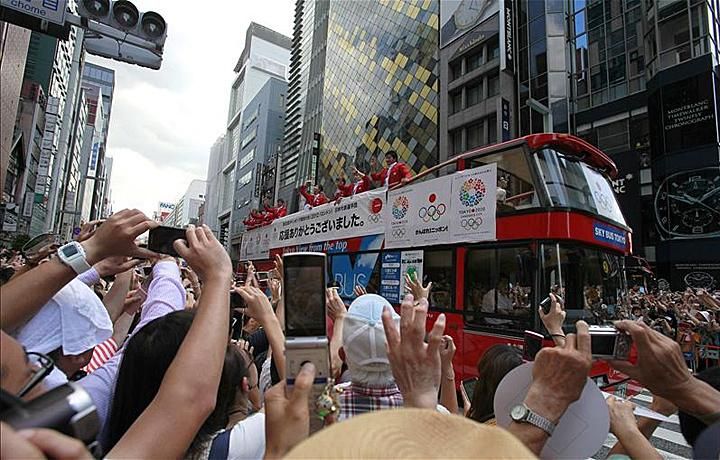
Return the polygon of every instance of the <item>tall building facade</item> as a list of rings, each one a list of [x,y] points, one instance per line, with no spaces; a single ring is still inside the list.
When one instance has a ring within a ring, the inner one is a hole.
[[[287,81],[277,78],[270,78],[256,95],[246,106],[241,119],[242,132],[238,158],[235,168],[236,177],[230,228],[231,255],[234,260],[239,259],[241,236],[245,229],[243,222],[253,208],[262,208],[264,198],[274,202],[275,183],[270,178],[269,170],[274,170],[282,147],[285,116],[285,101],[287,89]]]
[[[228,112],[227,130],[225,136],[225,152],[221,159],[221,173],[215,178],[209,176],[215,165],[208,165],[208,189],[217,192],[211,196],[208,192],[208,202],[206,208],[206,222],[212,229],[216,229],[223,244],[229,245],[230,228],[234,194],[236,187],[236,172],[243,143],[247,141],[248,134],[242,124],[243,116],[249,103],[253,100],[269,79],[273,78],[282,80],[286,80],[291,44],[290,38],[259,24],[251,23],[246,32],[245,45],[234,69],[236,76],[231,88]],[[211,155],[210,162],[217,159]],[[217,218],[214,214],[217,207]],[[219,183],[211,183],[215,179]]]
[[[206,181],[197,179],[191,181],[187,189],[178,202],[174,204],[171,211],[162,220],[163,225],[175,227],[184,228],[191,224],[195,225],[199,225],[200,207],[205,203],[206,187]]]
[[[544,0],[493,0],[480,2],[440,1],[441,93],[440,143],[443,157],[519,136],[546,131],[574,133],[609,154],[621,171],[614,183],[623,212],[633,231],[633,252],[649,261],[658,276],[675,289],[720,285],[720,146],[718,132],[718,38],[720,34],[717,2],[706,0]]]
[[[439,2],[427,0],[363,2],[347,1],[297,0],[284,146],[280,176],[280,195],[296,208],[298,204],[295,189],[306,180],[314,180],[332,192],[334,178],[350,174],[352,165],[367,169],[369,158],[393,150],[417,173],[438,162],[439,55],[438,50]]]
[[[0,184],[5,184],[5,174],[7,170],[10,156],[10,150],[16,138],[14,127],[19,104],[28,46],[31,34],[30,30],[8,23],[0,21],[0,164]]]
[[[107,163],[107,146],[109,131],[109,127],[115,84],[115,71],[89,62],[83,67],[82,86],[90,97],[90,123],[96,127],[94,134],[87,168],[85,169],[84,200],[83,207],[89,211],[83,214],[82,218],[92,220],[106,217],[106,200],[105,195],[109,187],[110,178]],[[98,121],[93,114],[102,113],[102,118]]]
[[[209,226],[212,231],[219,236],[218,218],[220,203],[222,199],[220,186],[223,184],[223,166],[227,163],[228,149],[227,149],[225,136],[220,136],[215,142],[210,150],[206,183],[206,200],[203,209],[203,223]]]

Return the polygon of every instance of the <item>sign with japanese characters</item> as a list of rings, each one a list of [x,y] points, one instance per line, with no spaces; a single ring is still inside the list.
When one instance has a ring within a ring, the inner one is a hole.
[[[269,248],[275,248],[314,242],[346,238],[352,238],[383,233],[385,229],[383,211],[386,201],[386,189],[380,189],[367,192],[354,196],[342,199],[340,203],[333,202],[304,211],[293,214],[275,221],[272,225],[272,237]]]
[[[495,163],[452,174],[451,204],[450,208],[451,232],[450,238],[452,242],[472,242],[492,240],[496,238],[497,167]]]
[[[388,192],[388,204],[385,217],[387,224],[385,248],[407,247],[413,245],[422,245],[441,244],[449,241],[450,229],[450,190],[452,182],[452,176],[446,176],[420,183],[416,185],[407,186]]]

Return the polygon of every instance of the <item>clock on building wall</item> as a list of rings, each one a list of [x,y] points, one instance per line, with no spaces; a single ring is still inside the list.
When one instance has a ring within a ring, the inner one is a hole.
[[[692,238],[720,236],[720,167],[693,170],[675,174],[667,177],[658,188],[655,195],[655,208],[656,222],[660,230],[669,238]]]
[[[713,276],[706,272],[698,271],[697,271],[686,274],[684,278],[685,285],[691,288],[698,289],[705,289],[707,290],[712,289],[715,283],[715,280]]]

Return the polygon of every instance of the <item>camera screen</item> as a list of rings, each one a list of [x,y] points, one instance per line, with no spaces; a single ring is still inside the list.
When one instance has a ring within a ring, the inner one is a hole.
[[[285,274],[284,281],[286,292],[285,301],[286,335],[289,337],[326,336],[324,264],[324,258],[317,258],[317,260],[296,260],[302,258],[285,258]]]
[[[542,338],[531,334],[526,333],[524,336],[523,359],[529,361],[533,361],[538,352],[542,349]]]
[[[160,226],[150,230],[148,240],[148,249],[152,250],[152,251],[177,257],[179,256],[173,246],[174,241],[178,239],[186,239],[186,232],[184,229]]]
[[[614,356],[614,351],[616,338],[616,334],[591,334],[591,340],[592,354],[595,355]]]

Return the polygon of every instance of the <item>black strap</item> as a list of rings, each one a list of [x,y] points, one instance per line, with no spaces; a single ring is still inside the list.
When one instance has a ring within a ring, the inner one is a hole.
[[[222,432],[213,439],[208,457],[208,460],[224,460],[228,458],[229,450],[229,445],[231,430],[225,430]]]

